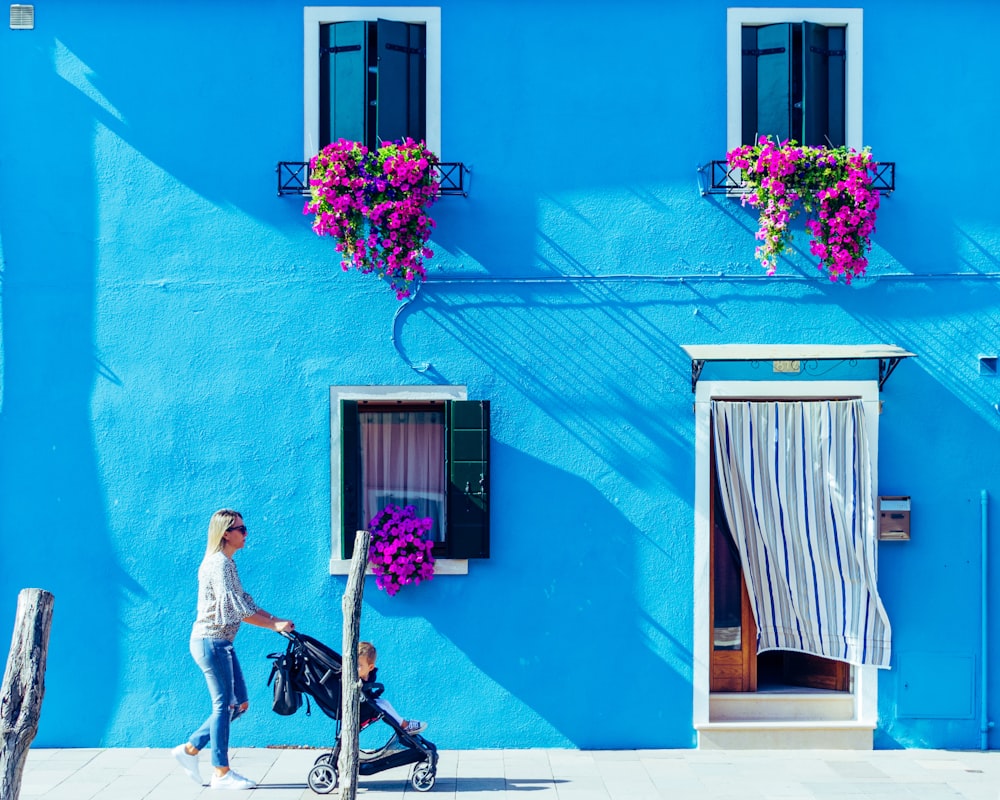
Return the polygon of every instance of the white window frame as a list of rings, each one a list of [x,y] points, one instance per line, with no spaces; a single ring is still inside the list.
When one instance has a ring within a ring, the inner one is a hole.
[[[315,7],[306,6],[304,10],[304,160],[310,160],[319,150],[320,121],[319,72],[320,24],[355,21],[375,21],[379,18],[402,22],[424,24],[426,29],[426,145],[438,158],[442,156],[441,143],[441,7],[335,7],[331,6]]]
[[[748,399],[760,398],[817,399],[833,397],[860,397],[865,409],[874,488],[878,487],[878,451],[879,395],[878,380],[850,381],[739,381],[735,380],[699,381],[696,388],[695,413],[696,437],[695,448],[694,593],[693,723],[696,730],[711,730],[710,711],[710,604],[711,600],[710,553],[711,541],[710,518],[711,490],[711,399],[721,397]],[[877,724],[878,704],[878,667],[852,665],[852,693],[854,700],[854,722],[875,728]]]
[[[863,8],[728,8],[727,13],[727,152],[741,145],[742,131],[742,27],[807,21],[829,26],[844,26],[846,30],[845,124],[845,140],[847,147],[860,151],[863,146]]]
[[[467,386],[454,385],[434,386],[330,386],[330,453],[331,475],[330,487],[331,509],[331,553],[329,567],[330,575],[348,575],[350,570],[351,560],[342,558],[343,549],[342,490],[341,405],[340,400],[368,400],[380,402],[409,401],[419,402],[469,399]],[[435,559],[435,575],[468,574],[468,561],[464,559]]]

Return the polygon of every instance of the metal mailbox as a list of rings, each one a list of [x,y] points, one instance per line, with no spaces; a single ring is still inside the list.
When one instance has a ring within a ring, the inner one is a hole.
[[[880,540],[910,540],[910,496],[879,496],[879,532],[878,536]]]

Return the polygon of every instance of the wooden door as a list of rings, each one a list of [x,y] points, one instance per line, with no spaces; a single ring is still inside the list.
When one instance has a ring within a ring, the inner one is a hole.
[[[710,521],[712,532],[710,567],[712,589],[710,593],[711,646],[710,659],[710,691],[725,692],[756,692],[757,685],[756,627],[745,582],[740,564],[739,555],[726,524],[720,503],[713,501]]]

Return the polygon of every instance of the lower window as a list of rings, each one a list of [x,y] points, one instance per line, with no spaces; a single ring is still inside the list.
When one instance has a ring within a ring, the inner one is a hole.
[[[340,387],[331,391],[334,442],[331,450],[334,523],[334,558],[352,558],[355,531],[368,528],[369,521],[388,505],[414,506],[419,516],[432,518],[431,538],[435,542],[434,557],[440,559],[489,558],[489,464],[490,412],[489,401],[469,401],[457,387],[434,387],[445,396],[435,397],[424,387]],[[418,396],[421,389],[428,395]]]

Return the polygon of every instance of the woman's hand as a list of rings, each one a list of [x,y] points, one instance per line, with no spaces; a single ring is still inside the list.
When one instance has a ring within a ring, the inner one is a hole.
[[[290,620],[275,618],[273,622],[275,631],[281,633],[286,633],[294,630],[294,623]]]

